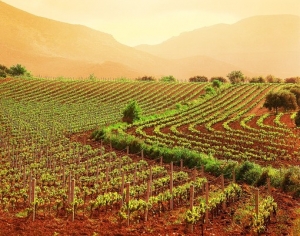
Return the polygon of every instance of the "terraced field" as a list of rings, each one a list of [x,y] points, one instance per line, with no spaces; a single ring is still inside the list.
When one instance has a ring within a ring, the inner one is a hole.
[[[157,144],[164,146],[172,147],[176,146],[196,150],[207,154],[211,154],[219,159],[252,160],[262,163],[267,163],[277,166],[290,164],[295,165],[300,165],[299,138],[299,129],[295,127],[293,120],[294,113],[285,113],[281,112],[276,115],[263,108],[262,107],[266,94],[284,85],[267,84],[263,85],[244,84],[232,86],[205,102],[192,106],[185,110],[174,115],[132,125],[129,130],[131,134],[138,136],[150,145]],[[257,114],[259,110],[261,114]]]
[[[121,111],[131,98],[137,100],[143,111],[144,119],[126,127],[122,132],[130,133],[147,145],[174,148],[187,148],[201,153],[202,158],[216,157],[222,159],[243,161],[249,159],[274,165],[299,165],[298,132],[292,121],[293,113],[281,113],[275,115],[261,109],[265,95],[270,91],[278,89],[284,85],[252,85],[248,84],[225,86],[219,90],[216,95],[207,95],[206,89],[210,84],[113,81],[72,81],[25,79],[0,79],[0,230],[1,234],[22,235],[22,234],[43,235],[143,235],[173,234],[208,235],[212,233],[216,235],[251,235],[268,231],[275,235],[287,234],[296,231],[290,226],[299,215],[295,209],[300,208],[299,203],[279,190],[262,183],[255,188],[236,182],[231,174],[224,181],[224,175],[213,176],[198,166],[193,170],[183,166],[183,162],[163,163],[164,157],[157,156],[154,160],[148,160],[142,150],[134,154],[124,150],[118,151],[108,144],[91,140],[90,131],[122,121]],[[285,170],[279,170],[283,177]]]

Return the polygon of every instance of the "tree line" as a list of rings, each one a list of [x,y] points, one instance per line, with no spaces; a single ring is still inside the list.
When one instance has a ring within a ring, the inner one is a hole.
[[[0,64],[0,77],[5,78],[8,76],[31,76],[30,74],[25,67],[20,64],[18,64],[14,65],[9,68],[4,65]]]
[[[293,77],[287,78],[283,80],[272,75],[268,75],[265,77],[261,76],[253,77],[251,78],[246,76],[240,71],[232,71],[227,75],[227,79],[221,76],[217,76],[209,78],[203,75],[197,75],[189,78],[188,81],[191,82],[212,82],[217,80],[223,83],[229,82],[233,84],[242,83],[284,83],[282,82],[289,83],[293,83],[297,84],[300,83],[300,77]],[[177,80],[174,76],[170,75],[171,76],[164,76],[159,79],[154,78],[156,77],[150,76],[145,76],[147,75],[140,77],[136,78],[136,80],[141,81],[150,81],[171,82],[176,82]]]

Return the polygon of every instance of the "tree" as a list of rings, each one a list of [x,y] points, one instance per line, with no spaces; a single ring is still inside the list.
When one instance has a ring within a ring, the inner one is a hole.
[[[5,65],[1,65],[0,63],[0,77],[6,78],[7,74],[8,74],[9,70]]]
[[[277,114],[278,110],[278,108],[282,107],[283,108],[287,111],[288,110],[295,110],[297,107],[296,95],[286,90],[283,90],[275,93],[274,92],[270,92],[266,97],[266,98],[265,102],[263,106],[269,109],[270,111],[274,109],[276,114]]]
[[[142,76],[144,77],[139,77],[135,80],[140,81],[156,81],[156,79],[152,76]]]
[[[278,93],[269,92],[271,93],[267,94],[265,101],[263,105],[265,107],[271,111],[273,109],[275,109],[275,113],[277,114],[278,108],[282,106],[280,97],[279,97]]]
[[[286,78],[284,82],[287,83],[295,83],[299,84],[300,82],[300,77],[293,77],[289,78]]]
[[[234,84],[244,82],[244,78],[245,78],[242,72],[240,71],[234,71],[230,72],[227,76],[231,83]]]
[[[15,65],[14,65],[10,67],[9,72],[12,76],[28,75],[30,75],[30,74],[26,69],[25,67],[19,64]]]
[[[267,81],[261,76],[257,76],[259,77],[254,77],[249,80],[250,83],[264,83]]]
[[[217,80],[223,83],[226,83],[227,81],[224,77],[218,76],[216,77],[211,77],[210,82],[212,82],[216,80]]]
[[[269,83],[281,83],[281,79],[280,78],[276,78],[276,77],[272,75],[267,75],[269,76],[266,76],[265,80]]]
[[[286,111],[290,110],[294,110],[298,107],[296,98],[295,94],[291,93],[292,92],[285,90],[281,90],[279,94],[281,100],[282,106],[285,110]]]
[[[208,82],[208,78],[204,76],[196,76],[189,78],[189,82]]]
[[[297,127],[300,127],[300,110],[299,110],[296,115],[295,118],[295,123]]]
[[[161,77],[160,81],[163,82],[176,82],[176,79],[171,75],[167,76],[165,76]]]
[[[296,86],[292,87],[289,91],[295,95],[296,97],[296,101],[298,106],[300,107],[300,87],[299,86]]]
[[[129,123],[133,123],[133,121],[140,120],[142,111],[138,104],[136,100],[130,100],[126,106],[122,113],[123,115],[122,121],[125,122]]]

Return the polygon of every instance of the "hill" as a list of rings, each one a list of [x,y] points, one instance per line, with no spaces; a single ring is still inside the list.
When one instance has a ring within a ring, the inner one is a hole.
[[[156,45],[140,45],[135,48],[161,57],[176,59],[194,56],[203,55],[216,59],[259,74],[265,75],[271,73],[283,78],[300,74],[300,17],[289,15],[272,15],[270,16],[256,16],[245,19],[231,25],[222,24],[206,27],[183,33],[160,44]]]
[[[74,77],[87,77],[91,74],[101,77],[123,77],[134,78],[139,76],[148,75],[159,77],[163,75],[173,75],[179,79],[186,79],[197,74],[209,76],[223,75],[224,76],[231,70],[239,69],[241,68],[206,56],[199,55],[182,59],[164,59],[122,44],[116,41],[111,35],[91,29],[81,25],[74,25],[60,22],[33,15],[10,6],[0,1],[0,26],[1,30],[0,49],[2,56],[0,63],[9,66],[19,63],[22,64],[35,75],[55,77],[59,76]]]

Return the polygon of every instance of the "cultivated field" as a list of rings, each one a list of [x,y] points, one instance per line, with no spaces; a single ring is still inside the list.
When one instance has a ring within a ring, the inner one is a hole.
[[[0,153],[1,157],[0,174],[0,235],[147,235],[257,235],[300,235],[300,205],[289,185],[294,187],[299,181],[300,154],[299,149],[299,130],[295,127],[293,119],[296,112],[271,113],[262,107],[266,93],[280,89],[284,84],[254,84],[224,85],[213,94],[206,92],[211,83],[175,83],[112,81],[76,81],[29,79],[2,79],[0,83]],[[111,141],[106,137],[101,142],[90,139],[92,131],[110,127],[122,120],[121,111],[130,99],[135,99],[143,110],[143,119],[131,125],[111,127]],[[253,163],[259,163],[261,180],[251,183],[251,178],[242,174]],[[142,149],[136,151],[136,146],[114,145],[113,139],[120,137],[134,137]],[[185,150],[186,156],[155,155],[151,148]],[[187,150],[199,154],[199,161],[189,163]],[[212,159],[217,166],[208,164]],[[287,194],[292,192],[294,197]]]

